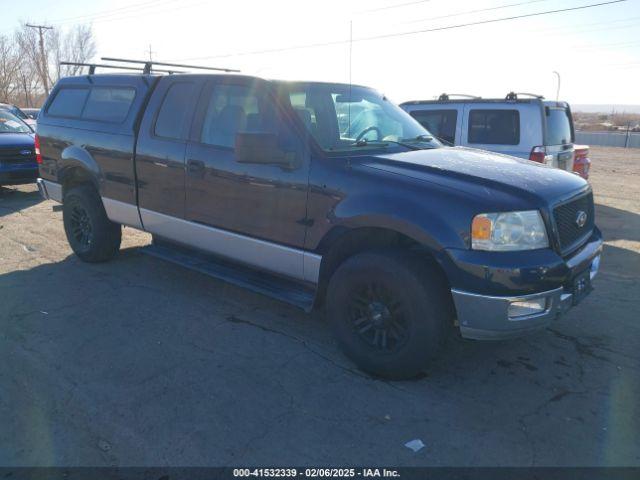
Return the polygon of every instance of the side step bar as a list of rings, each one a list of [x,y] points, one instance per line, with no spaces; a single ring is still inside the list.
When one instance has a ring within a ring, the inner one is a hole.
[[[287,279],[209,255],[184,249],[179,246],[163,242],[140,248],[141,252],[182,266],[230,283],[296,306],[308,312],[312,310],[315,297],[315,289]]]

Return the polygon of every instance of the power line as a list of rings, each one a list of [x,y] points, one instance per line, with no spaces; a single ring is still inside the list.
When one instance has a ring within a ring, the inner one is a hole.
[[[81,21],[86,19],[90,20],[99,18],[105,16],[109,16],[120,13],[131,13],[126,10],[136,10],[141,8],[154,7],[159,3],[168,3],[167,0],[158,2],[157,0],[153,0],[118,8],[105,10],[88,14],[58,19],[50,22],[54,24],[58,24]],[[169,0],[170,3],[176,0]]]
[[[356,13],[362,14],[371,13],[386,10],[400,8],[428,2],[432,0],[416,0],[418,1],[407,2],[405,3],[392,5],[376,8],[365,10]]]
[[[442,31],[462,28],[479,25],[502,22],[520,19],[586,9],[591,8],[625,2],[628,0],[611,0],[609,1],[596,3],[574,7],[565,8],[512,16],[453,25],[416,30],[357,38],[351,40],[354,42],[360,42],[383,39],[407,36],[438,31]],[[198,57],[194,57],[180,60],[185,61],[203,60],[217,58],[225,58],[239,56],[248,56],[253,55],[275,53],[313,48],[342,45],[350,42],[350,40],[336,40],[334,41],[307,44],[289,47],[266,49],[218,55]]]
[[[583,23],[572,25],[571,28],[585,29],[583,28],[588,27],[607,25],[623,22],[627,22],[636,20],[640,19],[639,15],[634,17],[630,17],[611,20],[602,21],[587,23]],[[538,28],[535,30],[540,33],[545,32],[555,32],[553,31],[567,32],[567,26],[554,26],[556,27]],[[587,30],[577,30],[574,32],[568,32],[571,33],[581,33],[584,31],[594,31],[592,28]]]
[[[173,11],[178,10],[183,10],[208,3],[208,0],[202,0],[195,3],[187,4],[182,3],[179,5],[173,7],[169,7],[170,2],[172,4],[175,0],[165,0],[164,6],[168,7],[160,10],[154,10],[156,9],[148,10],[153,7],[140,7],[139,11],[131,12],[123,12],[112,14],[106,14],[101,17],[97,17],[89,20],[92,24],[99,23],[127,20],[131,18],[137,18],[141,15],[149,16]],[[162,6],[162,2],[157,2],[154,7],[159,5]],[[68,24],[74,22],[65,22]]]
[[[611,47],[615,47],[626,48],[631,46],[640,45],[640,42],[634,41],[636,42],[621,42],[605,44],[588,44],[577,46],[571,47],[575,50],[591,50]]]
[[[626,2],[628,0],[611,0],[609,1],[568,8],[551,10],[495,19],[491,19],[468,23],[448,26],[404,32],[380,35],[362,38],[354,41],[364,41],[412,35],[422,33],[447,30],[485,24],[495,23],[526,18],[580,10],[618,3]]]
[[[441,19],[454,17],[477,13],[479,13],[491,11],[518,6],[549,1],[550,0],[529,0],[520,2],[479,9],[471,10],[455,13],[420,19],[403,22],[405,24],[419,23],[424,21]]]

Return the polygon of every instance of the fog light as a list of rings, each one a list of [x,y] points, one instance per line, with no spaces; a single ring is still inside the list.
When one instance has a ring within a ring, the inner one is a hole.
[[[514,318],[536,314],[544,312],[546,308],[546,298],[540,298],[538,299],[526,300],[513,302],[509,305],[508,312],[509,318]]]

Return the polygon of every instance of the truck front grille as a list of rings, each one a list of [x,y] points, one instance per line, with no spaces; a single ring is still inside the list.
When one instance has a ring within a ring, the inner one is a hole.
[[[591,235],[594,227],[594,209],[593,196],[592,192],[588,192],[580,197],[558,206],[554,208],[553,212],[558,234],[558,239],[562,253],[566,253],[576,248]],[[579,217],[582,211],[586,216],[586,222],[580,227]]]

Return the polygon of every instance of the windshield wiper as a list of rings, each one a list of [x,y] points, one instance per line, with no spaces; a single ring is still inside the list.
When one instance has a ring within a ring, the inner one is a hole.
[[[421,148],[401,141],[385,140],[379,141],[381,140],[372,141],[365,139],[360,140],[349,145],[352,146],[376,146],[385,147],[390,144],[394,144],[402,146],[411,150],[418,150]]]

